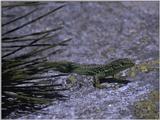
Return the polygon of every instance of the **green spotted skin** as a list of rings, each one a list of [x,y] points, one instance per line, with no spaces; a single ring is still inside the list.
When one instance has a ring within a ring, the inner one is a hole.
[[[81,64],[77,65],[77,67],[72,71],[78,74],[85,75],[89,75],[94,76],[98,74],[102,74],[105,76],[103,77],[111,76],[115,75],[115,74],[120,72],[124,70],[133,66],[134,66],[134,63],[129,59],[125,58],[123,59],[119,59],[112,62],[108,64],[102,65],[93,64],[87,65]]]
[[[94,76],[95,79],[96,87],[100,87],[99,79],[104,78],[109,76],[113,76],[118,73],[133,66],[134,66],[134,64],[131,60],[127,58],[122,58],[124,59],[118,59],[108,64],[99,65],[95,64],[88,64],[90,65],[83,64],[79,64],[72,62],[65,61],[53,62],[48,63],[53,69],[61,72],[68,73],[76,73],[81,75],[85,75]]]

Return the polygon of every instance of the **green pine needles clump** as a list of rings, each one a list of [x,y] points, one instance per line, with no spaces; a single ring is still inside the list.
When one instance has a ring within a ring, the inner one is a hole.
[[[61,40],[57,40],[56,36],[63,28],[63,26],[53,27],[53,29],[38,31],[40,32],[32,32],[24,34],[15,34],[15,32],[20,31],[30,25],[34,24],[40,20],[50,16],[64,7],[66,5],[60,5],[60,6],[42,14],[38,14],[39,10],[43,10],[42,5],[44,8],[47,2],[2,2],[2,118],[6,118],[13,111],[19,111],[23,112],[28,110],[28,111],[32,112],[51,103],[54,100],[64,100],[65,96],[59,93],[59,91],[65,91],[61,84],[56,84],[51,81],[50,78],[59,77],[65,74],[53,75],[42,75],[51,69],[47,66],[42,65],[47,61],[47,57],[59,53],[63,51],[62,47],[67,45],[67,43],[72,39]],[[13,14],[12,10],[17,9],[21,12],[21,7],[25,8],[29,7],[30,11],[31,12],[25,13],[22,15],[17,14]],[[29,19],[34,13],[37,13],[35,18]],[[17,23],[20,22],[24,24],[18,25]],[[17,26],[13,28],[12,26],[16,24]]]

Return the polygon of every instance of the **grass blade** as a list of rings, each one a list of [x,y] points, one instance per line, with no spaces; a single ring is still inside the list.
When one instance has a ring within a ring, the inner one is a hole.
[[[23,15],[12,20],[3,24],[2,23],[2,27],[3,27],[14,22],[19,20],[30,15],[39,9],[40,8],[37,8]]]
[[[49,30],[42,31],[38,32],[36,32],[29,34],[20,36],[16,37],[18,36],[14,37],[7,37],[1,39],[3,40],[7,40],[20,39],[27,37],[39,35],[46,33],[54,32],[59,30],[63,28],[64,27],[59,27]],[[27,39],[26,38],[26,40],[27,40]],[[11,42],[12,42],[12,41],[11,40]]]
[[[53,13],[58,10],[62,8],[63,7],[65,6],[63,5],[61,6],[56,8],[48,12],[41,16],[37,17],[37,18],[30,21],[21,25],[21,26],[15,28],[4,33],[2,33],[2,36],[6,35],[10,33],[20,29],[26,26],[27,25],[28,25],[37,21],[47,16],[52,13]]]
[[[1,57],[4,58],[13,54],[25,48],[26,47],[21,47],[15,50],[10,53],[9,53],[5,55]],[[40,40],[46,37],[48,34],[45,34],[45,35],[35,40],[29,44],[27,45],[31,45]]]
[[[42,4],[42,3],[39,2],[2,2],[2,6],[3,8],[14,8],[14,7],[22,7],[22,6],[35,6],[35,5],[39,5]],[[44,3],[43,3],[44,4]]]

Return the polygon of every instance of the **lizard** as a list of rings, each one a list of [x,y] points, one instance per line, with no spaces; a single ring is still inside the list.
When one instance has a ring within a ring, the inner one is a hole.
[[[107,64],[80,64],[73,62],[65,61],[49,62],[45,63],[45,66],[47,66],[51,68],[56,71],[58,71],[64,73],[74,73],[82,75],[85,75],[94,76],[94,83],[95,87],[100,88],[101,88],[100,82],[100,78],[101,79],[111,76],[114,78],[114,75],[122,71],[132,67],[135,65],[133,61],[127,58],[121,58],[123,59],[118,59],[111,62]]]

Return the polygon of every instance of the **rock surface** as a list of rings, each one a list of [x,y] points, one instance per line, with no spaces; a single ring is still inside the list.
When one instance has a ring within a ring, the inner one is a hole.
[[[48,60],[54,61],[55,60],[64,60],[73,61],[79,63],[83,63],[90,64],[94,63],[99,64],[107,63],[118,58],[128,58],[133,59],[136,64],[152,60],[158,60],[159,48],[158,30],[159,22],[159,7],[158,2],[68,2],[60,3],[48,2],[45,8],[46,11],[62,4],[66,3],[66,6],[54,15],[40,21],[35,25],[30,26],[27,28],[18,32],[24,33],[30,30],[35,31],[45,28],[47,29],[55,25],[54,21],[58,21],[60,24],[63,23],[64,29],[62,33],[59,37],[63,39],[71,36],[72,40],[63,53],[52,56],[48,56]],[[59,101],[53,102],[53,105],[31,114],[18,118],[21,119],[27,119],[25,118],[34,119],[73,119],[77,118],[82,119],[120,119],[135,118],[133,111],[133,106],[135,102],[145,99],[151,91],[159,89],[159,74],[157,69],[147,73],[139,72],[133,77],[128,77],[132,82],[129,83],[120,87],[115,88],[97,89],[92,86],[92,77],[89,77],[77,75],[77,80],[82,82],[81,86],[79,82],[69,90],[63,93],[70,97],[65,101]],[[58,80],[65,83],[68,77],[62,77]]]

